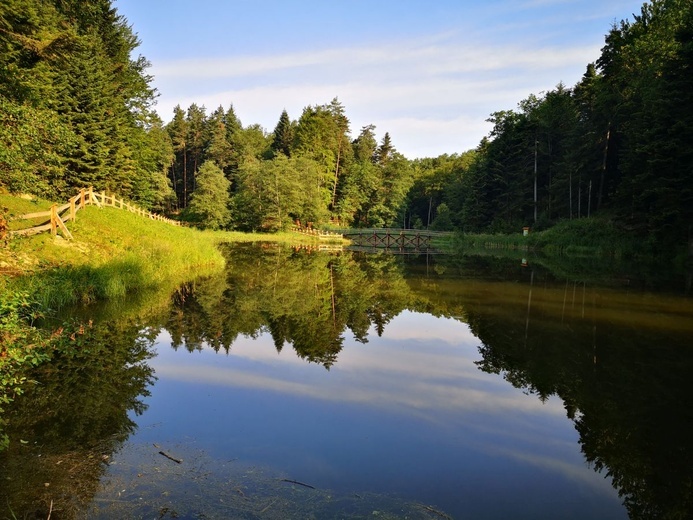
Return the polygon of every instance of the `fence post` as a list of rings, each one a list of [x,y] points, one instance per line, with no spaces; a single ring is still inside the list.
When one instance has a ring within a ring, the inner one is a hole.
[[[85,206],[85,189],[83,188],[81,189],[80,190],[80,209],[83,209]]]
[[[70,217],[72,221],[75,221],[76,219],[75,196],[70,199]]]
[[[51,215],[50,217],[51,233],[54,238],[57,234],[57,204],[53,204],[51,207]]]

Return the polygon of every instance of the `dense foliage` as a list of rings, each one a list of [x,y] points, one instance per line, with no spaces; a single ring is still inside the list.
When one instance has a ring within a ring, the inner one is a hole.
[[[526,225],[540,230],[563,220],[607,216],[625,233],[651,236],[653,245],[678,245],[690,239],[693,216],[693,74],[693,7],[690,0],[652,0],[633,20],[616,23],[607,34],[600,58],[588,66],[582,79],[573,88],[560,83],[552,90],[525,98],[515,110],[500,110],[490,115],[493,128],[474,151],[411,161],[397,152],[388,132],[377,139],[374,125],[366,125],[354,138],[344,107],[337,98],[324,105],[307,106],[295,121],[283,110],[272,133],[257,125],[242,126],[231,104],[208,113],[204,106],[177,107],[165,127],[152,107],[155,98],[144,57],[132,58],[139,41],[109,0],[8,0],[0,8],[0,185],[10,190],[57,196],[77,186],[93,185],[98,189],[110,189],[157,210],[177,210],[200,226],[255,231],[276,231],[298,221],[311,225],[428,227],[476,232],[517,232]],[[225,193],[224,208],[186,210],[213,192]],[[212,163],[224,175],[211,182],[201,168]]]
[[[693,4],[688,0],[657,0],[645,5],[633,22],[624,21],[614,25],[608,35],[599,61],[589,65],[581,81],[571,89],[561,84],[539,97],[532,95],[520,103],[517,111],[494,112],[490,120],[494,125],[490,138],[482,141],[477,150],[477,159],[453,184],[448,201],[457,225],[468,231],[496,230],[501,231],[518,230],[521,226],[545,227],[560,219],[590,217],[597,213],[612,215],[622,228],[643,235],[652,234],[659,244],[678,243],[691,238],[693,215],[693,156],[690,145],[693,129]]]
[[[155,95],[145,70],[149,63],[142,57],[134,59],[130,55],[139,43],[126,20],[119,16],[109,0],[7,0],[0,4],[0,177],[0,184],[11,191],[32,193],[53,198],[73,193],[75,187],[88,186],[113,191],[140,202],[150,208],[163,209],[171,194],[166,176],[172,153],[170,142],[162,129],[162,122],[151,108]]]

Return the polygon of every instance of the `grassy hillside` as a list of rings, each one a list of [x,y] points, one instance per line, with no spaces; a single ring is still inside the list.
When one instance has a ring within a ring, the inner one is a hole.
[[[154,287],[171,280],[181,281],[202,268],[220,268],[225,263],[216,246],[218,235],[146,219],[120,209],[89,206],[77,214],[76,221],[68,225],[75,240],[68,240],[45,233],[25,238],[13,238],[0,250],[0,286],[5,292],[21,290],[47,305],[53,306],[111,298]],[[30,211],[40,211],[51,204],[44,201],[33,201],[2,195],[0,199],[0,207],[6,208],[10,230],[18,224],[11,217]]]
[[[281,233],[270,235],[204,231],[151,220],[117,208],[88,206],[77,213],[77,221],[67,224],[75,240],[68,240],[45,233],[30,237],[9,239],[0,249],[0,296],[20,291],[45,307],[58,307],[75,303],[116,298],[166,284],[173,287],[206,271],[221,269],[225,260],[216,245],[221,242],[271,241],[289,243],[313,243],[316,239],[291,233]],[[28,223],[17,219],[20,215],[48,210],[53,202],[37,199],[28,199],[0,193],[0,216],[4,216],[9,230],[41,224],[37,222]]]

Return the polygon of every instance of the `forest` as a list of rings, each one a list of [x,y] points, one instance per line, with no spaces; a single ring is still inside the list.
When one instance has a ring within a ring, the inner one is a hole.
[[[500,233],[519,232],[525,225],[539,231],[567,219],[604,219],[629,236],[647,237],[661,248],[682,246],[693,237],[693,47],[693,3],[689,0],[654,0],[642,6],[641,12],[610,27],[597,62],[587,64],[583,78],[572,87],[559,83],[550,91],[529,95],[512,110],[499,110],[488,117],[494,128],[475,149],[429,158],[408,159],[398,152],[387,130],[379,137],[373,124],[352,130],[346,109],[337,98],[305,107],[301,114],[280,113],[274,130],[240,122],[230,99],[227,107],[177,106],[167,124],[155,110],[156,96],[146,58],[136,53],[139,42],[135,31],[108,0],[4,0],[0,6],[0,189],[58,200],[85,186],[112,191],[145,207],[207,228],[270,232],[284,229],[297,221],[317,227],[400,227]]]

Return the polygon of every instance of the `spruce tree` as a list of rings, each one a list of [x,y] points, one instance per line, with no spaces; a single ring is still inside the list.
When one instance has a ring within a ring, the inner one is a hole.
[[[288,157],[291,155],[291,148],[293,141],[293,130],[292,125],[286,110],[283,110],[273,133],[273,139],[271,147],[275,153],[281,153]]]

